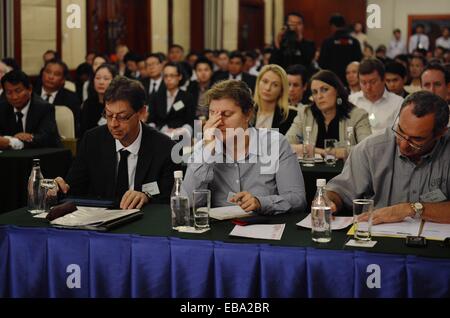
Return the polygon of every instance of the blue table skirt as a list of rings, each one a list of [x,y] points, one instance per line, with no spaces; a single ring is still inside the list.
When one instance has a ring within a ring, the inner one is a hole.
[[[273,246],[261,244],[239,244],[161,237],[157,237],[37,228],[21,228],[13,226],[0,226],[0,297],[228,297],[450,297],[450,259],[437,259],[412,256],[380,254],[368,252]]]

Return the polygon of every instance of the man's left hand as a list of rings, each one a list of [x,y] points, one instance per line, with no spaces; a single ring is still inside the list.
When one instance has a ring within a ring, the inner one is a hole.
[[[123,196],[121,201],[120,204],[120,208],[123,209],[134,209],[134,208],[138,209],[142,208],[143,205],[149,202],[149,198],[145,193],[137,191],[132,190],[128,190]]]
[[[23,142],[27,142],[29,143],[33,141],[33,135],[28,133],[23,132],[15,135],[14,137],[22,141]]]
[[[395,205],[383,208],[378,209],[373,211],[372,222],[373,225],[384,223],[390,223],[401,222],[407,217],[412,215],[412,209],[409,203],[401,203]],[[364,213],[359,218],[360,221],[368,221],[368,214]]]
[[[236,203],[246,212],[255,211],[261,208],[261,205],[258,199],[248,192],[238,192],[234,197],[230,199],[231,202],[235,202]]]

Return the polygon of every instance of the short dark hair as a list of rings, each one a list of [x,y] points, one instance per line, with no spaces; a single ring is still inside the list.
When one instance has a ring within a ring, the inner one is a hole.
[[[344,85],[337,75],[333,72],[329,70],[322,70],[311,77],[310,81],[311,86],[312,81],[316,80],[324,82],[329,85],[335,88],[337,92],[337,98],[341,98],[341,104],[337,106],[337,113],[338,117],[342,118],[344,117],[349,118],[349,114],[351,110],[355,107],[353,104],[348,101],[348,91],[346,90]],[[319,114],[316,112],[320,112],[313,101],[312,109],[314,117],[315,117]]]
[[[427,61],[425,57],[421,55],[413,55],[411,58],[411,62],[413,59],[417,59],[421,60],[422,64],[426,67],[427,65]]]
[[[393,33],[397,33],[397,32],[401,33],[401,30],[398,28],[397,28],[393,30]]]
[[[420,91],[411,94],[404,100],[401,106],[400,113],[406,107],[413,104],[413,109],[412,111],[414,115],[420,118],[428,114],[435,114],[435,121],[433,131],[435,135],[440,132],[447,127],[449,120],[449,109],[448,105],[446,101],[440,97],[430,92],[426,91]]]
[[[197,66],[200,64],[206,64],[211,68],[209,69],[213,70],[213,63],[207,58],[203,56],[200,56],[196,61],[194,64],[194,69],[197,69]]]
[[[162,58],[164,57],[157,53],[150,53],[152,54],[148,54],[145,59],[154,58],[158,60],[160,64],[161,63],[166,59],[164,59]]]
[[[300,12],[294,11],[292,12],[290,12],[286,15],[285,20],[285,24],[286,24],[289,17],[290,16],[294,16],[300,18],[304,23],[304,17]]]
[[[206,92],[205,97],[205,102],[208,107],[212,100],[229,99],[233,100],[236,104],[241,107],[243,113],[248,114],[253,111],[255,106],[252,97],[251,91],[247,84],[243,81],[231,80],[225,80],[216,83]]]
[[[398,62],[392,61],[393,62],[389,62],[386,64],[385,73],[390,73],[399,75],[401,78],[405,78],[407,74],[407,71],[403,64],[402,64]]]
[[[184,52],[184,49],[181,45],[177,44],[173,44],[169,46],[169,51],[174,48],[177,48]]]
[[[5,83],[8,83],[16,85],[21,83],[24,87],[28,88],[32,88],[31,83],[27,74],[20,70],[12,70],[4,75],[1,80],[2,87],[5,88]]]
[[[15,59],[11,57],[7,57],[2,59],[2,62],[8,66],[12,68],[11,69],[15,70],[19,70],[21,69],[19,65]]]
[[[62,67],[63,69],[63,74],[64,78],[67,78],[69,74],[69,72],[66,62],[65,64],[62,60],[54,58],[47,61],[44,65],[43,70],[45,70],[48,65],[51,64],[56,64]]]
[[[137,54],[131,51],[130,51],[126,53],[123,60],[126,64],[128,61],[132,61],[136,63],[140,60],[142,60],[142,58]]]
[[[381,79],[384,79],[385,73],[385,68],[383,64],[379,59],[373,58],[366,58],[361,61],[359,68],[359,75],[367,75],[372,73],[375,71],[378,73]]]
[[[307,84],[309,80],[307,73],[307,69],[302,65],[298,64],[295,64],[290,66],[286,69],[286,73],[289,75],[300,76],[302,81],[303,86],[307,85]]]
[[[245,63],[245,59],[243,55],[240,51],[234,51],[229,54],[229,58],[230,60],[234,58],[239,58],[241,61],[243,65]]]
[[[420,76],[420,80],[422,77],[423,73],[429,70],[434,70],[442,72],[444,76],[445,80],[445,84],[449,84],[450,82],[450,74],[446,68],[440,64],[438,63],[430,63],[425,67]]]
[[[45,51],[43,55],[43,56],[50,53],[53,54],[55,59],[60,59],[60,55],[57,51],[49,49]]]
[[[128,102],[135,112],[137,112],[145,105],[146,99],[146,94],[145,90],[143,86],[139,81],[130,79],[124,76],[119,75],[114,78],[107,89],[104,96],[105,104],[109,102],[124,101]]]
[[[340,14],[338,13],[336,13],[332,15],[329,20],[329,24],[334,26],[337,28],[342,28],[346,26],[346,22],[344,17]]]

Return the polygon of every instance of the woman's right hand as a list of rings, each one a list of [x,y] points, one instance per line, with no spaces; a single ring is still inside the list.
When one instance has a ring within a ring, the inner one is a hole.
[[[219,126],[222,122],[222,115],[219,111],[218,113],[212,113],[209,118],[206,122],[203,128],[203,140],[204,140],[206,144],[208,144],[215,141],[215,131]]]

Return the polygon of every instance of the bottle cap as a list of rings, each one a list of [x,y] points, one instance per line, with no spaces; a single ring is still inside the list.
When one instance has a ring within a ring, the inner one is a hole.
[[[307,126],[306,129],[307,133],[308,131],[311,132],[312,131],[312,127],[311,126]]]
[[[174,171],[174,178],[183,178],[183,171],[181,170],[177,170],[179,171]]]
[[[33,162],[40,162],[40,159],[39,158],[35,158],[34,160],[33,158]]]
[[[316,182],[316,186],[319,187],[324,187],[326,184],[326,179],[317,179]]]

